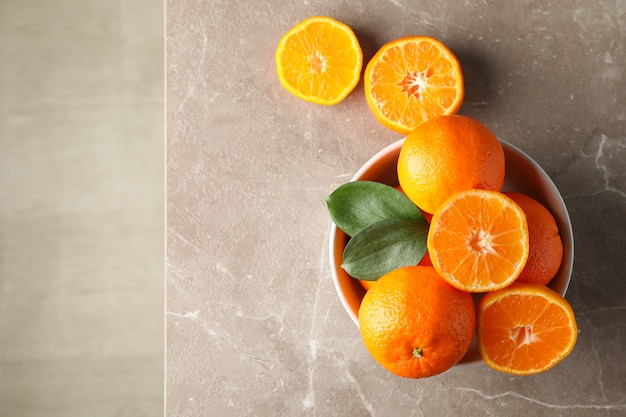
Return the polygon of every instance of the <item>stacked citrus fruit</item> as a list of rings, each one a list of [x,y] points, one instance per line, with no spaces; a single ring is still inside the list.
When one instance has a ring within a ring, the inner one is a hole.
[[[406,135],[397,164],[398,188],[363,180],[342,185],[325,199],[332,219],[350,238],[344,250],[342,268],[366,288],[358,313],[360,330],[366,348],[383,367],[397,375],[410,378],[428,377],[445,371],[463,359],[474,336],[483,360],[495,370],[518,375],[538,374],[554,366],[571,352],[577,339],[577,324],[571,307],[564,297],[546,286],[557,273],[562,262],[563,248],[554,216],[540,202],[527,195],[501,191],[506,176],[503,146],[488,128],[473,118],[456,114],[464,99],[463,75],[458,60],[446,46],[431,37],[406,37],[385,44],[368,63],[364,75],[365,100],[376,119],[388,128]],[[363,56],[356,35],[344,24],[327,17],[312,17],[293,27],[280,41],[276,55],[277,72],[284,87],[299,98],[328,106],[339,103],[358,85]]]
[[[563,247],[554,217],[544,205],[527,195],[501,191],[505,170],[502,146],[488,129],[477,121],[461,115],[435,117],[412,130],[403,143],[397,166],[400,191],[417,207],[428,207],[432,217],[422,208],[423,219],[393,212],[371,199],[360,198],[351,200],[355,206],[351,213],[335,210],[340,206],[349,206],[349,200],[341,187],[327,198],[331,216],[340,229],[346,223],[345,215],[354,215],[364,209],[377,215],[377,221],[350,232],[351,239],[344,253],[344,269],[361,282],[366,291],[358,312],[360,329],[367,349],[382,366],[397,375],[413,378],[428,377],[444,371],[460,361],[469,348],[472,335],[476,335],[478,351],[488,365],[496,370],[517,375],[529,375],[546,371],[566,357],[574,347],[577,336],[577,325],[572,309],[564,297],[546,286],[557,273],[562,261]],[[426,248],[422,258],[412,260],[416,266],[409,266],[404,259],[388,266],[389,270],[378,279],[373,279],[354,266],[353,246],[362,248],[357,259],[376,258],[378,251],[393,259],[393,252],[379,249],[385,240],[367,232],[370,228],[385,236],[401,236],[388,244],[398,251],[415,246],[423,234],[405,235],[379,228],[397,217],[402,217],[416,224],[427,223]],[[366,191],[365,180],[350,185],[355,191],[362,182],[361,193]],[[362,230],[369,239],[369,246],[361,244]],[[472,294],[476,294],[477,304],[472,303]]]

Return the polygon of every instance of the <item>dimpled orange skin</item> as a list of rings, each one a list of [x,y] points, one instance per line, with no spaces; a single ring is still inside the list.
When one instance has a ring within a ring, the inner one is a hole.
[[[536,200],[524,194],[513,192],[504,192],[508,196],[520,206],[526,215],[528,225],[529,241],[529,255],[525,266],[515,282],[523,282],[547,285],[557,273],[562,262],[563,252],[563,246],[556,222],[549,210]]]
[[[377,282],[364,296],[359,311],[359,324],[365,346],[374,359],[386,369],[396,375],[408,378],[422,378],[439,374],[450,368],[461,360],[469,348],[475,329],[475,313],[473,300],[470,294],[456,289],[441,279],[433,268],[428,266],[411,266],[397,269],[381,277]]]
[[[470,117],[459,115],[437,117],[425,122],[409,133],[401,149],[397,167],[400,186],[408,197],[421,209],[429,213],[434,213],[441,203],[454,193],[475,188],[499,191],[504,183],[505,175],[505,160],[502,146],[490,130],[480,122]]]

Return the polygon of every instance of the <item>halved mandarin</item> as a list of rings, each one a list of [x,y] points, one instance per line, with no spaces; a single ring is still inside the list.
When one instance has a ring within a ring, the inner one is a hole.
[[[551,368],[568,356],[573,349],[577,339],[577,326],[573,310],[565,298],[553,290],[541,284],[515,283],[506,288],[486,294],[479,303],[477,318],[477,340],[480,354],[488,366],[502,372],[518,375],[530,375],[543,372]]]
[[[461,106],[464,96],[463,74],[458,59],[443,43],[431,37],[421,36],[399,38],[388,43],[381,48],[368,63],[364,75],[364,86],[367,103],[377,120],[389,129],[406,134],[423,122],[437,116],[455,114]]]
[[[427,239],[428,250],[433,265],[439,274],[454,287],[469,292],[483,292],[492,291],[505,287],[514,282],[524,268],[529,252],[529,238],[526,217],[521,208],[510,198],[498,191],[475,189],[471,189],[454,194],[440,205],[433,215]]]
[[[283,87],[296,96],[304,100],[324,105],[334,105],[346,98],[359,82],[362,65],[362,50],[355,34],[349,26],[332,18],[324,16],[313,16],[299,23],[287,32],[281,39],[278,45],[276,55],[276,64],[278,77]]]

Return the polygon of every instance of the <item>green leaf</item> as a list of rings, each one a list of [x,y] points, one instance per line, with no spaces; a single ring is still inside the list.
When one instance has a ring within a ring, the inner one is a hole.
[[[395,188],[384,184],[371,181],[355,181],[344,184],[331,193],[326,199],[331,218],[340,229],[350,236],[354,236],[368,226],[385,219],[399,219],[410,220],[427,223],[418,207],[407,197]]]
[[[429,225],[425,222],[399,219],[387,219],[375,223],[367,227],[358,233],[349,241],[344,250],[342,268],[354,278],[366,280],[376,280],[386,273],[400,267],[419,264],[427,249],[426,243]]]

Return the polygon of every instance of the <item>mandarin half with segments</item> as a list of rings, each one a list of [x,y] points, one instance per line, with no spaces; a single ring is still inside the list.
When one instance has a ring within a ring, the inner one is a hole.
[[[459,115],[437,117],[422,124],[408,134],[402,146],[397,165],[398,179],[404,193],[421,209],[429,213],[434,213],[441,203],[456,192],[476,188],[491,190],[500,190],[505,180],[505,160],[503,147],[490,130],[480,122],[470,117]]]
[[[479,351],[487,365],[499,371],[517,375],[531,375],[546,371],[564,359],[574,348],[577,338],[577,326],[573,310],[565,298],[548,287],[539,284],[515,283],[506,288],[486,294],[481,300],[478,307],[477,336]]]
[[[365,346],[374,359],[386,369],[399,376],[410,378],[420,378],[439,374],[450,368],[461,360],[469,348],[475,329],[475,310],[472,297],[469,293],[456,289],[441,279],[435,270],[428,266],[410,266],[393,270],[381,277],[373,287],[365,294],[358,312],[360,330]]]
[[[463,74],[458,59],[444,44],[434,38],[423,36],[419,37],[406,37],[392,41],[381,47],[367,65],[364,75],[365,97],[372,112],[378,121],[391,130],[406,134],[425,121],[441,115],[455,114],[461,106],[464,96]]]
[[[432,264],[439,274],[454,287],[469,292],[484,292],[496,290],[511,285],[519,275],[527,262],[529,250],[529,241],[526,217],[522,209],[503,192],[475,189],[457,193],[444,202],[434,214],[428,233],[427,244]]]
[[[363,61],[361,48],[356,36],[349,26],[332,18],[324,16],[315,16],[304,20],[292,28],[281,38],[276,51],[276,64],[278,77],[283,87],[296,96],[304,100],[324,105],[333,105],[338,103],[348,96],[358,83]]]

